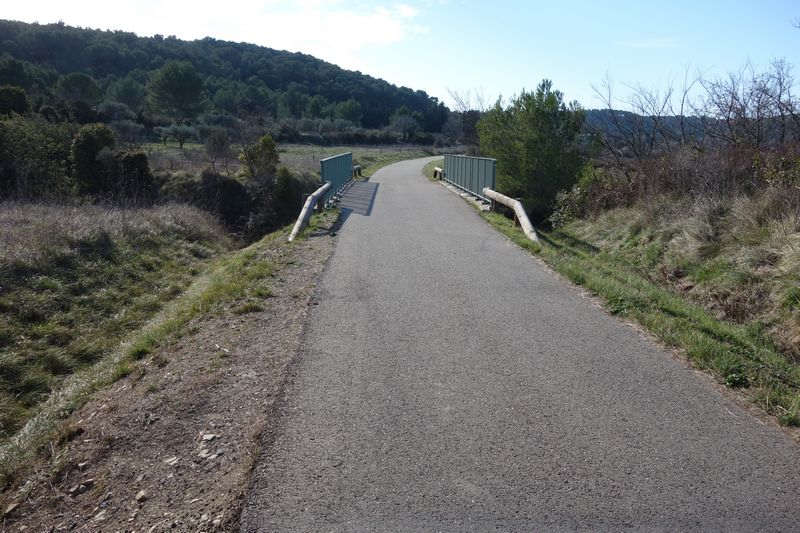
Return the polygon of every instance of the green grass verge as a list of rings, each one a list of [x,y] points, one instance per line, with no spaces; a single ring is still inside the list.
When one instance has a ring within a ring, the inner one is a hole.
[[[530,242],[512,221],[496,213],[482,213],[483,217],[493,226],[517,244],[535,254],[561,274],[604,300],[609,313],[638,321],[668,346],[682,349],[694,365],[711,373],[722,383],[732,388],[748,389],[749,396],[767,412],[776,416],[781,424],[800,426],[800,366],[788,360],[760,328],[717,320],[700,306],[667,289],[658,286],[647,279],[633,266],[564,232],[540,233],[541,244]]]

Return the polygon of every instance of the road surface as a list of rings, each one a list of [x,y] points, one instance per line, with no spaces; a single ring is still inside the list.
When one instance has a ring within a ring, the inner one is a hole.
[[[574,288],[491,228],[460,198],[421,176],[424,159],[389,165],[353,192],[335,252],[321,281],[305,340],[306,347],[293,368],[275,429],[256,469],[242,517],[242,531],[415,531],[674,530],[800,531],[800,447],[775,425],[758,420],[712,386],[710,381],[621,321],[607,314]]]

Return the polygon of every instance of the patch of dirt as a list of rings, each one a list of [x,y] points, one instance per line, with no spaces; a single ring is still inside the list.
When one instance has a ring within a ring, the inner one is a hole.
[[[63,443],[51,447],[49,459],[41,459],[33,474],[4,496],[2,531],[113,531],[146,532],[175,531],[237,531],[241,505],[259,449],[260,436],[272,421],[273,404],[282,390],[286,368],[298,352],[314,286],[333,250],[334,240],[325,229],[292,246],[277,246],[264,254],[279,267],[271,283],[274,296],[263,301],[263,311],[236,315],[232,304],[222,313],[190,323],[184,336],[140,364],[132,374],[100,393],[66,420]]]

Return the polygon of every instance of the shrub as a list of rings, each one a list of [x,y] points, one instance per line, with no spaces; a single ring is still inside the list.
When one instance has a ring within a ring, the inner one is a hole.
[[[0,121],[0,198],[31,199],[35,198],[60,199],[70,195],[72,185],[68,177],[70,149],[74,126],[66,123],[51,123],[40,118],[14,116]]]
[[[131,151],[129,152],[120,152],[114,155],[114,160],[118,178],[116,195],[127,200],[132,200],[136,203],[142,203],[149,204],[154,200],[157,192],[154,178],[150,170],[146,154],[140,151]]]
[[[252,206],[251,198],[245,186],[236,180],[219,174],[210,169],[206,169],[201,176],[199,193],[195,200],[201,207],[219,215],[226,225],[234,229],[240,229],[245,226]]]
[[[251,178],[262,178],[267,177],[270,179],[274,176],[279,160],[277,149],[275,142],[270,135],[264,135],[256,143],[245,146],[239,156],[239,159],[244,166],[247,174]]]
[[[72,143],[71,156],[73,173],[79,194],[98,196],[108,193],[111,189],[111,179],[110,170],[108,166],[107,157],[101,157],[101,152],[113,149],[115,142],[114,133],[109,127],[103,124],[89,124],[81,128]]]

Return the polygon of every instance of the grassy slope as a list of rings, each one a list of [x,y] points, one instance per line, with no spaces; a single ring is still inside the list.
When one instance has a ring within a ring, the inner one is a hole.
[[[275,269],[273,264],[260,258],[266,250],[294,246],[286,242],[291,226],[286,227],[266,236],[259,241],[243,249],[220,254],[206,261],[204,272],[195,279],[185,292],[166,305],[162,311],[137,329],[130,329],[124,339],[120,336],[103,341],[110,351],[103,360],[91,367],[76,372],[66,387],[59,390],[36,414],[24,433],[7,442],[0,443],[0,486],[13,479],[28,460],[50,442],[59,442],[68,428],[63,428],[60,420],[83,404],[96,390],[137,371],[138,362],[159,347],[181,337],[192,320],[233,305],[233,313],[242,314],[261,310],[260,301],[271,296],[270,281]],[[308,226],[300,235],[300,240],[317,229],[322,224],[329,224],[338,214],[336,209],[312,216]],[[180,254],[181,242],[170,242],[172,253]],[[34,411],[30,409],[27,419]]]
[[[768,331],[781,350],[796,361],[800,362],[800,232],[800,220],[796,214],[775,204],[766,194],[759,198],[741,198],[722,204],[686,205],[686,202],[664,200],[653,206],[610,210],[597,217],[571,222],[566,229],[572,234],[605,250],[634,267],[651,281],[679,292],[720,318]]]
[[[711,372],[723,383],[731,387],[747,388],[751,399],[786,425],[800,425],[800,365],[781,352],[760,324],[738,324],[716,318],[712,313],[678,293],[651,281],[639,263],[630,261],[631,255],[648,262],[648,252],[626,255],[598,248],[573,235],[579,228],[577,224],[565,230],[540,234],[542,244],[538,245],[527,240],[522,232],[509,219],[494,213],[483,213],[484,217],[496,228],[521,246],[536,254],[557,271],[604,300],[611,313],[638,321],[669,346],[681,348],[696,366]]]
[[[0,258],[0,442],[16,432],[66,376],[93,365],[112,351],[127,334],[140,327],[159,311],[165,303],[184,291],[211,256],[231,247],[227,236],[211,217],[194,209],[178,206],[167,206],[150,209],[107,209],[89,206],[77,208],[5,204],[0,207],[0,224],[4,228]]]

